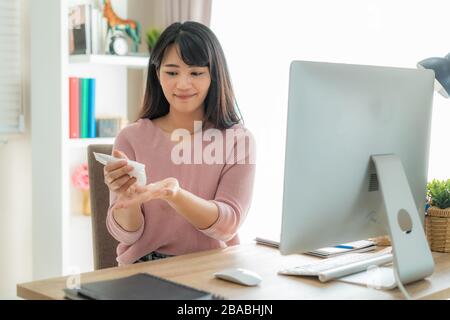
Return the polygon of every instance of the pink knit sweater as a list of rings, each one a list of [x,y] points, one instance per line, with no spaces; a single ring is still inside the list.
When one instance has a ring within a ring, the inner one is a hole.
[[[141,228],[134,232],[129,232],[120,227],[113,217],[111,207],[115,204],[116,196],[115,192],[110,192],[110,204],[106,224],[111,235],[120,242],[117,248],[117,260],[120,265],[130,264],[145,255],[153,251],[171,255],[179,255],[199,251],[225,247],[239,243],[237,231],[245,219],[250,206],[255,172],[254,155],[254,139],[250,132],[241,125],[235,125],[231,129],[238,133],[231,144],[225,143],[227,136],[224,129],[220,132],[224,140],[223,147],[224,161],[218,164],[206,164],[204,160],[199,164],[194,164],[194,151],[195,144],[191,142],[192,150],[192,164],[177,164],[172,161],[171,155],[176,144],[171,140],[169,135],[147,119],[141,119],[121,130],[115,141],[114,148],[125,153],[129,159],[146,164],[147,184],[162,180],[169,177],[174,177],[178,179],[180,187],[204,199],[213,201],[219,209],[219,216],[216,222],[207,229],[197,229],[178,213],[164,200],[151,200],[141,206],[143,223]],[[244,141],[245,152],[237,151],[237,144]],[[205,149],[211,142],[203,141],[198,149]]]

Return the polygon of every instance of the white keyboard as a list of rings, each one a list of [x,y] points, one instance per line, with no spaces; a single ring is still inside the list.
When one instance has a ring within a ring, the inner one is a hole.
[[[347,269],[349,274],[365,270],[369,265],[381,265],[392,261],[392,255],[389,250],[384,250],[374,253],[351,253],[336,257],[326,259],[312,263],[293,267],[281,270],[277,273],[285,275],[319,276],[322,273],[334,270],[341,271],[339,274],[346,273]]]

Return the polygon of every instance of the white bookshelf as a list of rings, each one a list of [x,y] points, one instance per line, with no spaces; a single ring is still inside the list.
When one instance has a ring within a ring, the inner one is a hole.
[[[71,55],[68,61],[72,64],[92,64],[114,66],[121,66],[131,68],[147,68],[149,60],[149,56],[127,56],[105,55]]]
[[[142,37],[142,56],[113,56],[101,55],[69,56],[68,35],[68,9],[71,5],[83,3],[97,3],[97,0],[40,0],[30,1],[31,59],[31,77],[32,157],[33,263],[33,278],[38,279],[66,275],[73,271],[87,272],[93,270],[92,238],[90,217],[82,215],[81,192],[72,186],[71,176],[75,167],[87,161],[87,146],[91,144],[114,144],[114,138],[69,139],[69,77],[96,78],[96,118],[119,116],[131,122],[135,120],[141,104],[145,83],[148,58],[145,54],[145,41]],[[137,19],[142,23],[143,35],[146,28],[154,25],[164,27],[156,20],[165,15],[159,11],[164,7],[163,0],[113,0],[112,4],[117,14],[122,17]]]

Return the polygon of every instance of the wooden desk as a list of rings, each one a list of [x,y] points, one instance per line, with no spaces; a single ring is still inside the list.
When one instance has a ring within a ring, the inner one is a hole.
[[[361,286],[334,281],[322,283],[315,278],[309,278],[277,275],[277,271],[282,268],[317,260],[318,258],[302,255],[296,255],[282,256],[277,249],[255,244],[246,244],[227,248],[203,252],[126,266],[106,269],[81,274],[81,283],[124,277],[141,272],[148,272],[181,283],[218,294],[231,299],[265,299],[269,300],[280,299],[403,299],[401,292],[397,289],[389,291],[376,290]],[[430,277],[405,287],[414,299],[450,299],[450,254],[433,253],[436,265],[435,273]],[[22,298],[29,299],[63,299],[64,295],[63,289],[66,284],[66,277],[59,277],[50,279],[25,283],[17,285],[17,295]],[[219,270],[231,267],[238,267],[245,268],[255,271],[261,275],[263,280],[258,287],[246,287],[214,278],[213,273]]]

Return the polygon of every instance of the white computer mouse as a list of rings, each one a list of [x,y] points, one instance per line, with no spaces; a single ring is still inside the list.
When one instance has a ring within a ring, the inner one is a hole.
[[[259,284],[263,279],[255,272],[248,270],[240,268],[230,268],[214,273],[214,276],[217,278],[233,282],[239,284],[249,286],[255,286]]]

